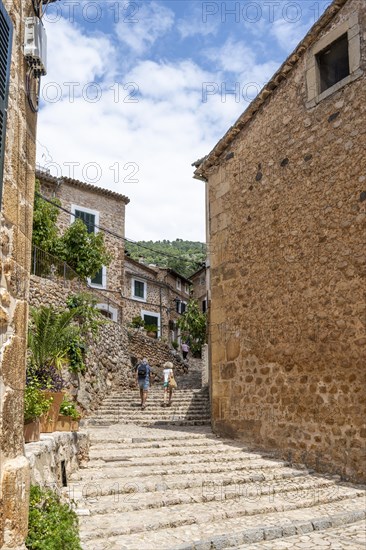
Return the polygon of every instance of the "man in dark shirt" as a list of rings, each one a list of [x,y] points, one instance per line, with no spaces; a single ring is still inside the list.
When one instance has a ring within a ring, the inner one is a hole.
[[[150,386],[151,368],[145,357],[141,362],[137,364],[136,369],[136,385],[138,385],[140,391],[141,405],[142,410],[146,408],[146,403],[148,391]]]

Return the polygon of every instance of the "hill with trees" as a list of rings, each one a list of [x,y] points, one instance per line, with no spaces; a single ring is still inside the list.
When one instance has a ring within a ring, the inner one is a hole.
[[[149,264],[154,264],[161,267],[170,267],[186,277],[188,277],[201,267],[206,258],[206,245],[203,243],[178,239],[171,241],[165,239],[161,241],[137,241],[136,243],[126,242],[125,247],[126,251],[132,259],[136,260],[143,259],[144,263]]]

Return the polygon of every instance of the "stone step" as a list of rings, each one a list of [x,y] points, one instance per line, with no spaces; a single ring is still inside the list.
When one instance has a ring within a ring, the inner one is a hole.
[[[121,436],[119,433],[114,431],[110,433],[105,431],[101,433],[98,431],[94,432],[90,429],[89,434],[90,440],[93,446],[99,444],[105,446],[105,444],[114,444],[125,447],[125,444],[131,445],[135,448],[157,442],[162,443],[193,441],[206,441],[206,440],[219,442],[226,441],[230,444],[237,444],[237,442],[230,440],[230,441],[222,439],[212,433],[211,429],[200,428],[200,433],[195,433],[189,432],[189,435],[185,430],[181,433],[175,430],[171,435],[166,436],[162,435],[142,436]]]
[[[123,451],[127,451],[132,450],[134,454],[140,450],[142,451],[150,449],[164,449],[181,448],[185,449],[194,448],[201,449],[223,447],[231,446],[233,450],[239,450],[242,452],[247,452],[248,456],[260,458],[260,457],[264,456],[263,453],[256,455],[248,450],[247,446],[230,441],[218,439],[215,437],[197,439],[199,438],[185,437],[183,438],[177,438],[173,439],[163,438],[158,442],[156,438],[152,438],[148,441],[124,441],[118,440],[108,441],[108,450],[117,449],[121,450],[121,443],[123,443]],[[93,442],[93,449],[106,449],[106,440]]]
[[[129,403],[104,404],[97,410],[102,411],[106,411],[122,409],[127,411],[131,411],[131,409],[139,409],[141,405],[140,400],[136,400]],[[209,404],[205,403],[191,403],[187,401],[187,403],[183,403],[180,401],[173,401],[170,407],[174,407],[176,409],[195,409],[200,410],[202,409],[207,410]],[[162,404],[164,399],[157,399],[156,401],[148,400],[146,404],[149,408],[157,409],[159,410],[164,408]]]
[[[242,485],[251,482],[259,484],[272,482],[276,480],[291,479],[298,477],[302,474],[286,466],[274,468],[269,465],[259,465],[249,467],[237,465],[237,469],[228,472],[224,467],[218,467],[206,472],[195,471],[190,473],[189,478],[185,472],[173,471],[173,473],[155,474],[153,470],[140,475],[130,473],[119,477],[103,478],[96,473],[88,479],[88,475],[83,474],[79,480],[73,484],[73,491],[78,491],[79,497],[83,494],[91,496],[94,494],[98,496],[130,493],[137,488],[139,493],[147,493],[161,490],[186,489],[194,487],[213,487],[234,484]],[[205,473],[204,479],[201,473]]]
[[[250,546],[250,550],[281,550],[310,549],[327,548],[337,550],[356,549],[361,550],[366,548],[366,521],[362,520],[349,524],[341,523],[341,526],[308,532],[276,540],[264,541]],[[248,545],[241,545],[235,550],[248,550]]]
[[[124,460],[130,460],[134,466],[138,460],[148,461],[157,456],[161,464],[172,457],[182,457],[186,458],[195,456],[197,461],[205,457],[213,459],[218,456],[220,460],[226,460],[233,457],[240,462],[247,461],[261,460],[263,464],[269,463],[273,465],[277,464],[287,464],[283,461],[265,461],[261,455],[256,455],[252,453],[247,453],[245,448],[228,447],[219,443],[217,445],[207,446],[197,446],[187,445],[187,447],[160,447],[150,446],[148,454],[145,448],[136,448],[134,453],[132,448],[118,450],[114,447],[101,449],[92,447],[89,453],[90,458],[99,458],[112,457],[115,459],[119,457]]]
[[[75,486],[71,486],[63,491],[72,499],[78,499],[78,507],[84,509],[91,507],[93,514],[104,514],[128,512],[133,511],[195,503],[213,502],[231,500],[249,499],[254,500],[266,495],[269,501],[273,501],[276,495],[285,494],[302,498],[309,495],[315,500],[320,489],[330,488],[329,490],[336,491],[335,481],[331,479],[319,479],[306,476],[301,476],[293,479],[282,479],[263,484],[259,488],[257,482],[247,482],[245,486],[236,483],[225,485],[220,484],[194,487],[184,491],[177,489],[144,493],[133,491],[127,495],[113,494],[113,499],[110,495],[93,497],[92,492],[89,498],[87,490],[83,493]]]
[[[139,426],[160,426],[164,425],[171,426],[211,426],[211,420],[149,420],[147,417],[146,420],[126,419],[122,420],[124,424],[135,424]],[[112,421],[88,419],[82,423],[81,427],[93,426],[108,427],[114,424],[119,424],[116,422],[112,422]]]
[[[71,479],[85,480],[89,479],[106,479],[127,477],[127,481],[132,477],[143,475],[146,477],[153,476],[173,476],[190,475],[192,479],[196,474],[222,474],[229,475],[241,473],[250,475],[260,481],[265,479],[265,475],[264,470],[274,471],[281,466],[275,466],[271,463],[266,463],[253,460],[251,461],[237,460],[235,457],[228,461],[220,457],[215,460],[210,461],[199,460],[199,456],[195,461],[186,460],[181,462],[172,460],[166,461],[162,464],[157,460],[148,462],[141,463],[138,459],[132,462],[121,457],[112,457],[95,458],[90,461],[90,465],[88,469],[79,473],[75,473]],[[295,477],[301,475],[302,471],[291,470],[287,472],[287,477]],[[222,484],[226,480],[222,475]],[[282,473],[282,477],[286,477],[286,473]],[[102,466],[104,472],[99,472]],[[113,474],[111,470],[113,467]]]
[[[160,421],[181,420],[189,420],[210,421],[210,416],[206,414],[207,415],[183,414],[178,414],[173,412],[165,413],[157,414],[159,413],[153,414],[145,411],[141,411],[137,414],[131,415],[102,415],[89,418],[88,420],[96,421],[113,422],[131,422],[136,421],[136,423],[143,421],[156,422]]]
[[[257,499],[228,500],[224,502],[193,503],[189,505],[176,505],[167,512],[167,508],[149,510],[146,522],[139,511],[101,516],[102,522],[96,522],[96,516],[84,516],[80,530],[83,541],[94,540],[102,537],[109,540],[125,535],[127,540],[141,540],[144,548],[154,548],[155,537],[151,536],[151,531],[156,531],[159,537],[162,530],[181,530],[189,525],[199,535],[198,540],[202,539],[201,529],[212,534],[225,527],[224,533],[231,533],[229,526],[237,531],[239,524],[241,532],[244,526],[258,528],[258,518],[260,514],[260,525],[271,527],[273,538],[278,538],[282,536],[281,520],[287,523],[289,519],[304,521],[310,516],[315,522],[324,516],[324,512],[329,509],[328,515],[339,513],[352,512],[358,509],[357,498],[364,498],[365,493],[351,488],[339,487],[336,495],[333,488],[318,489],[316,499],[307,497],[299,499],[299,493],[276,494],[271,501],[266,494]],[[142,531],[149,532],[149,547],[141,539]],[[331,527],[331,522],[328,518],[323,528]],[[134,548],[133,544],[128,546],[129,550]],[[275,524],[269,520],[276,518]],[[171,540],[169,548],[172,548]]]

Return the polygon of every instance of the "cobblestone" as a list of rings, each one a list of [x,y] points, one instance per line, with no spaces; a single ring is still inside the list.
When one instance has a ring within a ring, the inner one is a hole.
[[[103,427],[88,425],[91,444],[91,457],[88,467],[73,475],[67,489],[80,511],[80,524],[83,550],[223,550],[227,548],[273,549],[294,548],[361,548],[349,544],[361,544],[365,513],[365,488],[343,483],[331,476],[320,476],[301,467],[292,469],[287,463],[253,451],[241,442],[216,437],[208,426],[195,426],[155,425],[160,409],[156,406],[162,392],[157,390],[149,394],[149,408],[144,411],[145,425],[119,422]],[[195,399],[200,392],[185,389],[175,395],[176,402],[185,400],[188,411],[190,398]],[[137,392],[108,398],[108,403],[118,402],[122,399],[130,404],[138,401]],[[349,533],[345,539],[340,537],[341,532]]]

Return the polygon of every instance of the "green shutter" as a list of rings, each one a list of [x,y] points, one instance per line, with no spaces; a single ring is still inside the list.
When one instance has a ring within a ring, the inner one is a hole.
[[[90,233],[94,233],[95,231],[95,215],[84,211],[79,210],[75,210],[75,219],[79,218],[80,219],[84,222],[87,228],[89,234]]]
[[[1,0],[0,1],[0,207],[2,196],[4,163],[6,128],[6,119],[8,100],[9,85],[12,43],[12,30],[13,28],[11,20],[8,15]]]

